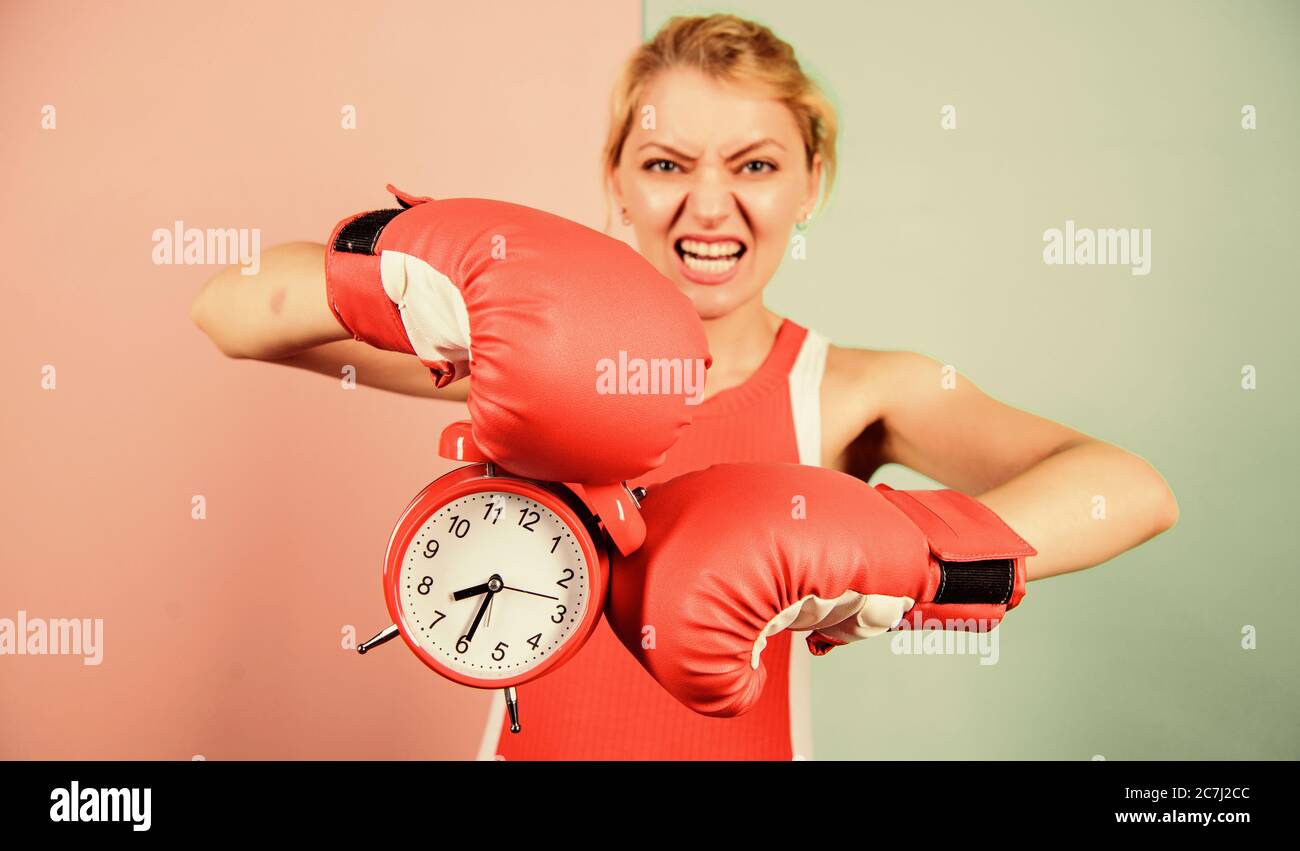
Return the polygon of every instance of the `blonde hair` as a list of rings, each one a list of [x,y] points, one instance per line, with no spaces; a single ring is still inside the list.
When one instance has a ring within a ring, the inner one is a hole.
[[[717,14],[705,17],[672,17],[651,40],[641,45],[626,62],[612,93],[609,131],[604,149],[603,180],[618,166],[625,143],[631,131],[637,106],[647,86],[656,74],[677,67],[693,68],[719,80],[730,82],[755,82],[769,86],[794,115],[804,143],[807,165],[811,168],[815,153],[822,156],[825,189],[820,205],[824,206],[835,177],[838,122],[833,105],[815,81],[804,73],[791,46],[763,25],[729,14]]]

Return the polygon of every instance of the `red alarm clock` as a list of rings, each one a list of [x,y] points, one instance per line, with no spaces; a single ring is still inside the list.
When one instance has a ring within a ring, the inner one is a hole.
[[[513,732],[520,730],[516,687],[563,665],[583,646],[600,619],[608,588],[611,544],[626,556],[639,547],[646,536],[638,501],[645,491],[628,489],[625,483],[595,486],[537,481],[512,475],[482,455],[473,440],[469,421],[450,424],[440,436],[440,456],[471,463],[445,474],[425,487],[402,512],[391,535],[384,562],[383,587],[393,624],[357,648],[361,654],[399,635],[424,664],[452,681],[475,688],[504,688]]]

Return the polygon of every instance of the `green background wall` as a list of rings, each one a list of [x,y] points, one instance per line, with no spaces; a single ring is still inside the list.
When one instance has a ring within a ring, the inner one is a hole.
[[[842,123],[840,176],[828,206],[808,231],[808,259],[786,261],[769,288],[769,305],[844,345],[919,351],[953,364],[991,395],[1138,453],[1164,474],[1180,500],[1181,522],[1172,532],[1093,570],[1033,583],[1026,601],[1002,627],[999,664],[981,667],[974,656],[896,656],[883,638],[814,660],[815,758],[1290,759],[1300,758],[1300,679],[1294,510],[1297,318],[1296,228],[1300,225],[1300,4],[1292,2],[890,3],[752,2],[710,7],[650,0],[643,9],[647,36],[673,15],[728,11],[763,22],[789,42],[836,102]],[[1152,271],[1136,277],[1124,266],[1046,266],[1041,235],[1069,219],[1080,227],[1152,229]],[[898,487],[937,484],[895,465],[876,476]],[[1240,373],[1247,363],[1258,369],[1258,389],[1243,390]],[[958,129],[940,129],[940,109],[956,106]],[[1258,129],[1242,130],[1241,109],[1256,107]],[[1246,627],[1257,629],[1257,649],[1242,647]]]

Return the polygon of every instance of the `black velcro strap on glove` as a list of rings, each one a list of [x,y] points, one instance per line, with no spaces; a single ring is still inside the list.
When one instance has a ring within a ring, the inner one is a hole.
[[[1015,586],[1015,565],[1013,559],[998,559],[983,561],[939,561],[944,577],[942,584],[933,601],[938,604],[955,603],[1004,604],[1009,602]]]
[[[333,247],[335,251],[358,254],[375,255],[379,238],[385,227],[397,216],[404,212],[404,209],[385,209],[371,212],[359,216],[340,228],[335,239]]]

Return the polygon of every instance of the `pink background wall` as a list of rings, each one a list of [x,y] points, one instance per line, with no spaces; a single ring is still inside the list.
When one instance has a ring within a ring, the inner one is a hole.
[[[76,656],[0,656],[0,758],[472,758],[490,695],[445,683],[396,643],[363,658],[341,647],[342,629],[351,624],[362,639],[389,623],[380,588],[380,560],[393,522],[410,497],[446,466],[434,456],[440,425],[463,415],[462,406],[357,389],[313,373],[224,358],[189,321],[189,302],[216,267],[153,265],[151,233],[180,219],[193,228],[261,228],[263,245],[324,237],[342,215],[387,202],[382,186],[389,181],[418,194],[487,196],[543,207],[600,228],[605,217],[597,177],[608,92],[620,63],[639,39],[639,3],[569,0],[563,4],[386,2],[368,19],[346,3],[6,3],[0,6],[0,116],[0,173],[5,190],[0,230],[5,256],[0,444],[6,477],[0,503],[0,618],[103,618],[104,662],[88,667]],[[340,109],[355,104],[360,128],[340,130]],[[191,497],[206,496],[208,519],[191,520]],[[57,109],[57,130],[40,128],[45,104]],[[41,389],[41,369],[57,369],[57,390]]]

